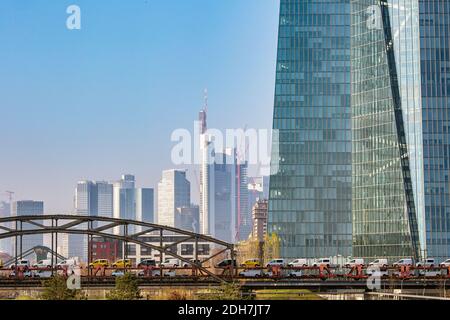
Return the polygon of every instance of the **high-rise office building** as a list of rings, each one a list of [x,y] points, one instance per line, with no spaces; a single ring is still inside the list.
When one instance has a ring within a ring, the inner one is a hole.
[[[421,87],[423,146],[423,173],[424,185],[423,190],[425,198],[425,217],[419,225],[423,229],[422,234],[424,238],[424,255],[444,259],[450,257],[450,189],[449,180],[450,158],[450,2],[443,0],[439,1],[419,0],[420,41]]]
[[[351,121],[350,96],[350,0],[325,1],[321,0],[281,0],[280,7],[279,33],[273,125],[274,132],[270,184],[268,224],[268,232],[277,234],[281,241],[281,256],[285,258],[311,258],[340,255],[347,256],[351,255],[352,240],[351,215]]]
[[[13,247],[12,239],[4,239],[0,240],[0,251],[11,255],[13,251],[12,245]],[[11,208],[10,203],[5,202],[1,201],[0,204],[0,218],[7,218],[11,216]]]
[[[149,223],[155,223],[154,210],[154,190],[150,188],[137,188],[135,192],[136,197],[135,201],[136,209],[136,220]]]
[[[200,167],[200,233],[212,236],[224,241],[233,242],[247,239],[251,231],[251,213],[248,208],[247,164],[238,164],[237,154],[235,148],[226,148],[223,150],[216,150],[211,137],[203,135],[203,148],[201,148],[202,160]]]
[[[214,232],[215,224],[215,217],[214,212],[215,202],[214,204],[215,196],[215,188],[214,151],[214,145],[212,137],[207,133],[205,132],[200,135],[200,179],[199,183],[200,193],[200,204],[199,208],[200,212],[200,234],[210,235]],[[205,124],[201,124],[201,126],[206,128],[206,122]],[[201,118],[204,122],[207,118]]]
[[[113,218],[113,185],[107,182],[101,181],[96,181],[84,180],[77,183],[75,194],[75,215],[106,217]],[[87,237],[83,235],[69,234],[68,239],[69,244],[68,255],[71,257],[79,257],[82,259],[87,259]]]
[[[199,206],[193,205],[187,207],[182,207],[176,208],[175,223],[175,227],[184,230],[190,231],[198,234],[199,228]]]
[[[264,199],[259,199],[256,203],[252,208],[252,215],[253,223],[252,238],[263,242],[267,233],[267,224],[268,204],[268,200]]]
[[[113,217],[119,219],[125,219],[134,220],[136,219],[135,202],[135,176],[127,174],[122,176],[121,180],[118,181],[113,184]]]
[[[449,37],[450,5],[448,1],[413,0],[409,1],[388,0],[384,1],[352,0],[352,23],[351,27],[353,155],[353,243],[355,256],[374,258],[381,256],[391,258],[428,256],[443,259],[450,255],[449,141],[450,105],[450,42]]]
[[[40,201],[24,200],[26,201],[17,201],[12,203],[11,210],[11,216],[44,216],[44,202]],[[42,246],[44,238],[42,234],[37,234],[33,235],[24,235],[21,242],[20,237],[17,244],[18,254],[21,252],[23,253],[28,250],[36,246]],[[26,230],[36,229],[36,227],[30,224],[25,222],[22,226],[23,229]],[[38,220],[37,222],[42,224],[43,222]]]
[[[236,150],[232,148],[226,148],[223,150],[217,150],[214,141],[215,137],[208,132],[207,121],[207,111],[208,107],[207,92],[205,92],[205,104],[203,109],[199,114],[199,127],[200,139],[199,143],[200,165],[200,171],[199,188],[200,194],[199,217],[199,233],[212,236],[224,241],[233,242],[247,239],[251,231],[251,213],[248,207],[247,172],[247,164],[238,164]]]
[[[264,176],[260,177],[248,177],[248,207],[251,213],[254,205],[260,200],[264,199],[268,199],[269,189],[269,177],[267,176]]]
[[[135,177],[131,175],[123,175],[121,181],[114,184],[114,217],[116,218],[133,220],[150,223],[155,223],[154,210],[154,190],[150,188],[135,188]],[[127,233],[129,234],[142,231],[142,227],[138,226],[128,226]],[[114,229],[115,234],[124,233],[124,229],[119,228]],[[125,251],[125,243],[121,242],[121,250]],[[137,245],[136,248],[140,253],[141,246]]]
[[[113,218],[120,219],[132,220],[136,220],[136,202],[135,204],[136,197],[135,180],[135,176],[128,174],[124,174],[119,181],[113,183]],[[113,229],[115,234],[123,234],[124,232],[123,228],[117,227]],[[129,226],[127,232],[132,234],[135,230],[134,226]]]
[[[185,171],[177,170],[167,170],[162,172],[162,178],[158,185],[158,203],[157,218],[158,224],[173,227],[175,227],[175,217],[177,212],[177,208],[186,207],[190,206],[190,182],[187,180]]]
[[[97,206],[97,211],[96,215],[100,217],[104,217],[111,218],[113,215],[113,185],[110,183],[102,181],[96,181],[95,184],[96,184]]]
[[[56,246],[56,242],[54,246],[57,250],[58,254],[60,254],[65,257],[70,257],[69,252],[69,234],[58,234],[58,242]]]
[[[97,191],[94,182],[86,180],[87,181],[78,181],[75,191],[75,196],[74,200],[75,208],[74,214],[82,216],[97,216]],[[87,257],[87,240],[86,236],[82,235],[74,234],[69,234],[68,237],[69,246],[68,255],[71,257],[78,257],[82,260],[85,260]]]
[[[92,181],[87,180],[78,182],[75,192],[75,204],[76,214],[79,215],[106,217],[112,218],[113,214],[113,185],[107,182],[101,181]]]
[[[236,232],[235,241],[244,241],[248,239],[251,234],[252,230],[252,226],[251,209],[249,209],[248,196],[248,165],[246,161],[242,163],[236,159],[235,172],[236,170],[236,198],[235,203],[236,219]]]
[[[94,182],[86,180],[87,181],[78,181],[75,191],[75,209],[77,215],[90,216],[97,216],[97,190]]]
[[[248,180],[248,200],[249,208],[253,208],[253,207],[257,202],[260,199],[264,199],[263,194],[262,179],[259,177],[249,177]]]
[[[112,183],[101,181],[92,181],[88,180],[78,182],[75,195],[75,214],[110,218],[127,219],[154,223],[154,191],[150,188],[135,188],[135,179],[134,175],[124,174],[119,181]],[[69,235],[69,256],[86,259],[88,251],[87,238],[81,235]],[[118,234],[123,232],[120,227],[116,227],[113,233]],[[130,226],[127,232],[132,233],[136,229]],[[103,225],[107,223],[100,222],[99,225]]]
[[[214,184],[214,205],[213,209],[214,223],[213,228],[209,234],[216,238],[231,243],[235,241],[236,233],[236,196],[237,192],[236,159],[236,153],[235,149],[229,148],[220,153],[215,153],[213,169],[214,171],[214,180],[212,181]]]

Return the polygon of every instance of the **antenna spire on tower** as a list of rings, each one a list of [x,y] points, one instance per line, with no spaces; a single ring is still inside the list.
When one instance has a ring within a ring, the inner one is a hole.
[[[206,87],[204,90],[204,110],[207,114],[208,110],[208,90]]]
[[[203,108],[200,112],[199,115],[200,129],[200,133],[203,134],[207,131],[207,120],[208,102],[208,91],[206,88],[204,91],[204,104]]]

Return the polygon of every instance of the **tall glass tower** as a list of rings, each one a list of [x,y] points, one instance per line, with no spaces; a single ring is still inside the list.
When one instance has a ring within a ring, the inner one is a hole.
[[[430,256],[442,259],[450,258],[450,192],[449,188],[450,150],[450,1],[446,0],[431,1],[427,0],[419,0],[420,24],[421,76],[423,136],[424,187],[425,199],[425,210],[424,229],[426,233],[425,244],[426,253]]]
[[[352,116],[353,138],[353,233],[354,255],[367,258],[386,257],[393,259],[411,257],[419,258],[424,256],[443,258],[450,254],[449,153],[450,130],[448,113],[450,105],[449,14],[449,1],[413,0],[352,0]]]
[[[268,232],[277,234],[281,240],[281,255],[286,258],[294,258],[301,257],[310,258],[351,255],[352,247],[351,206],[351,122],[350,99],[350,0],[281,0],[274,114],[273,123],[274,133],[270,185],[268,224]]]

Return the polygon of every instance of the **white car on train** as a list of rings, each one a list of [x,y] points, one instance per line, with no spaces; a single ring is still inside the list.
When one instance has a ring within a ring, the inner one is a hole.
[[[44,270],[37,270],[35,271],[34,272],[34,277],[42,279],[47,279],[52,277],[53,275],[52,271]]]
[[[50,259],[43,259],[45,260],[41,260],[34,264],[33,265],[34,268],[52,268],[52,260]]]
[[[434,258],[428,258],[418,262],[416,265],[416,267],[427,267],[431,268],[435,266],[436,264],[436,262]]]
[[[303,276],[303,271],[299,270],[291,270],[289,273],[289,277],[294,278],[299,278]]]
[[[287,263],[286,259],[274,259],[272,260],[266,265],[268,268],[276,266],[284,267],[288,264]]]
[[[181,264],[179,259],[169,258],[167,258],[162,264],[161,262],[161,267],[164,268],[176,268],[180,266]]]
[[[144,277],[148,276],[153,277],[160,277],[161,273],[162,272],[158,269],[149,271],[146,272],[145,270],[141,270],[137,275],[139,276],[137,277]],[[170,271],[165,271],[163,275],[164,275],[164,277],[172,278],[177,276],[175,269]]]
[[[18,272],[17,275],[18,276],[22,275],[25,278],[30,278],[34,277],[34,273],[33,272],[29,270],[25,270],[25,271],[21,273],[22,272]],[[14,269],[9,275],[10,278],[14,278],[16,277],[16,273]]]
[[[290,267],[298,268],[301,267],[307,267],[308,265],[308,260],[303,258],[299,258],[301,259],[296,259],[292,261],[287,265]]]
[[[311,265],[314,267],[324,266],[328,267],[332,266],[332,262],[330,258],[322,258],[317,260]]]
[[[369,267],[378,268],[384,268],[388,267],[388,260],[386,259],[377,259],[369,263]]]
[[[450,267],[450,259],[448,259],[444,261],[440,264],[441,267],[446,268]]]
[[[25,268],[25,269],[30,267],[30,261],[26,259],[21,259],[17,260],[17,263],[13,262],[10,266],[11,269],[15,269],[16,265],[19,268]]]
[[[399,260],[394,263],[393,262],[393,267],[409,266],[413,266],[414,264],[414,263],[413,259],[409,258],[404,258]]]
[[[345,267],[349,268],[353,268],[357,266],[364,266],[365,264],[365,263],[364,259],[358,258],[354,258],[356,259],[350,259],[345,265]]]
[[[248,269],[239,273],[239,276],[247,278],[258,278],[264,276],[262,270],[258,269]]]
[[[67,259],[62,261],[57,264],[57,268],[61,269],[66,268],[74,267],[78,265],[77,260],[75,259]]]

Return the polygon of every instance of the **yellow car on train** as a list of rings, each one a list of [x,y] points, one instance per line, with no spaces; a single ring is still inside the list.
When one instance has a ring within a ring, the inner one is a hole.
[[[257,268],[261,266],[259,259],[249,259],[245,261],[241,264],[241,267],[248,268]]]
[[[99,259],[95,260],[89,264],[89,268],[97,269],[98,268],[105,268],[109,267],[109,261],[105,259]]]
[[[112,267],[115,268],[131,268],[132,266],[132,264],[131,259],[120,259],[113,263]]]

